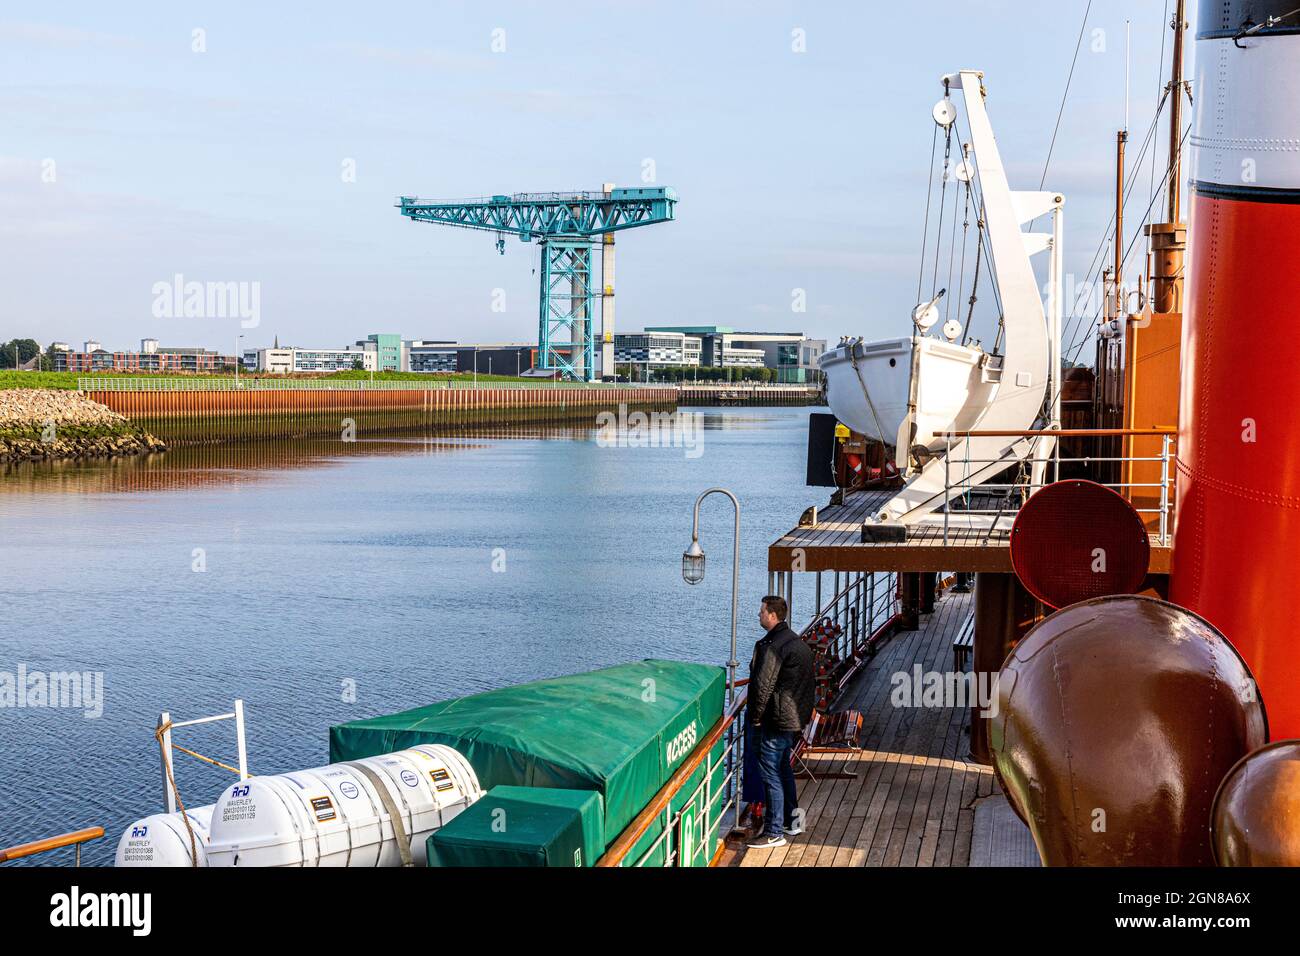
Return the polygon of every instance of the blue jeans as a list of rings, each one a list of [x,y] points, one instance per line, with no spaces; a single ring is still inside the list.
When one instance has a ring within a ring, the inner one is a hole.
[[[771,836],[778,836],[792,823],[792,815],[797,807],[797,794],[796,783],[791,763],[792,748],[798,735],[793,732],[782,732],[763,729],[760,733],[759,766],[766,793],[765,834]]]

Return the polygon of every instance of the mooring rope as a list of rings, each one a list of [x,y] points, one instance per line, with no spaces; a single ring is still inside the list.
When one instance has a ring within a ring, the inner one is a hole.
[[[168,781],[178,806],[189,837],[191,853],[191,866],[197,868],[197,842],[181,796],[172,771],[171,760],[164,758],[164,765]],[[161,748],[164,746],[163,741],[164,736],[173,726],[173,721],[167,721],[156,729],[155,736]]]
[[[187,812],[172,770],[172,761],[165,758],[164,763],[168,781],[185,825],[190,842],[192,866],[197,867],[197,841]],[[172,743],[171,749],[179,751],[209,764],[222,768],[242,777],[244,773],[238,768]],[[168,721],[156,728],[155,737],[160,746],[164,746],[163,738],[173,726],[173,721]]]

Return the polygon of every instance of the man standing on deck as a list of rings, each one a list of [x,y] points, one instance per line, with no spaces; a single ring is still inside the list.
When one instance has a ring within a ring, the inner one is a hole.
[[[767,634],[756,643],[750,670],[748,713],[759,743],[759,767],[766,794],[764,832],[747,846],[754,848],[769,848],[787,845],[786,837],[802,833],[801,812],[798,808],[796,782],[791,764],[793,747],[811,717],[815,700],[814,658],[811,648],[785,623],[789,608],[781,596],[768,595],[762,599],[758,620]]]

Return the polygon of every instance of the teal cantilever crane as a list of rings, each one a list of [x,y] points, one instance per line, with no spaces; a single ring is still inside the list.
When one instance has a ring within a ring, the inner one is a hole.
[[[602,373],[613,374],[614,282],[614,232],[674,219],[676,193],[668,187],[615,188],[609,184],[601,191],[499,195],[468,200],[434,201],[401,196],[398,205],[402,215],[419,221],[497,233],[497,249],[503,252],[505,234],[517,235],[524,242],[538,241],[542,246],[539,315],[539,368],[558,370],[567,378],[588,382],[594,378],[594,352],[591,321],[593,301],[592,250],[597,241],[602,243],[601,298]],[[568,343],[556,339],[568,331]]]

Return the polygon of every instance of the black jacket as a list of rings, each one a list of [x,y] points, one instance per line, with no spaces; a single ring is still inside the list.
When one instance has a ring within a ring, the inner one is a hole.
[[[751,667],[748,705],[751,723],[772,731],[801,732],[811,717],[815,701],[814,655],[812,651],[784,621],[756,643]]]

